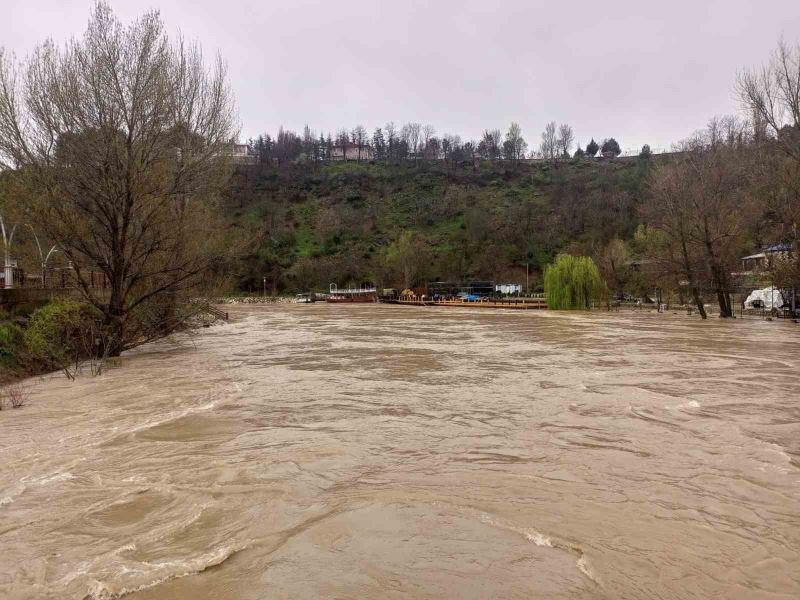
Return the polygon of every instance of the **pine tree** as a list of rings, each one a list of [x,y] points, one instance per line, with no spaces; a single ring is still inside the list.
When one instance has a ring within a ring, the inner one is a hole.
[[[329,133],[326,139],[325,144],[325,152],[327,161],[333,159],[333,151],[334,143],[331,134]]]
[[[327,160],[330,158],[326,150],[326,142],[324,137],[321,132],[317,145],[319,150],[319,160]]]
[[[621,149],[617,141],[613,137],[605,140],[602,145],[601,151],[603,155],[610,154],[615,157],[621,154]]]
[[[386,143],[383,134],[382,129],[379,127],[375,129],[373,136],[372,141],[374,152],[374,158],[377,160],[384,160],[386,157]]]
[[[600,148],[593,138],[592,138],[590,142],[587,146],[585,151],[586,155],[592,157],[596,155]]]

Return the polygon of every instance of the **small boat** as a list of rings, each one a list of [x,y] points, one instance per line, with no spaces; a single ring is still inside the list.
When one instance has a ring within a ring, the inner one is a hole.
[[[303,294],[297,294],[294,300],[294,303],[304,304],[308,303],[312,303],[315,301],[313,295],[305,293]]]

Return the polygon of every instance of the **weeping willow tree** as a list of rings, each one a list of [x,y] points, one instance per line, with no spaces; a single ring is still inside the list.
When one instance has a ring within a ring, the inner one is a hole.
[[[556,310],[586,310],[590,308],[591,300],[602,296],[606,287],[600,276],[598,268],[592,259],[588,257],[567,255],[559,255],[554,263],[545,267],[544,278],[544,285],[548,308]]]

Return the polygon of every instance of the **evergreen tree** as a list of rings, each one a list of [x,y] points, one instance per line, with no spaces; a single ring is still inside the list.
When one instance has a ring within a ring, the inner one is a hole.
[[[586,148],[585,154],[592,157],[596,155],[600,148],[593,138],[592,138],[590,142]]]
[[[579,145],[576,151],[575,150],[574,157],[576,158],[580,158],[584,157],[586,153],[584,151]]]
[[[330,157],[326,150],[327,150],[326,146],[326,142],[324,137],[321,132],[319,139],[317,143],[319,150],[319,160],[328,160]]]
[[[333,151],[334,143],[331,134],[329,133],[326,139],[325,144],[325,153],[327,161],[333,159]]]
[[[342,160],[347,160],[347,150],[350,145],[350,135],[347,129],[342,129],[337,133],[336,142],[336,147],[341,148],[341,154]]]
[[[651,157],[652,156],[652,152],[650,147],[647,143],[642,148],[640,153],[640,157],[643,158],[647,159]]]
[[[383,134],[382,129],[379,127],[375,129],[372,140],[373,150],[374,148],[374,158],[377,160],[386,160],[386,143]]]
[[[314,157],[314,147],[315,137],[314,133],[307,124],[304,127],[302,142],[301,147],[301,152],[304,153],[308,157]]]
[[[603,155],[610,154],[615,157],[621,155],[621,149],[617,141],[613,137],[605,140],[602,145],[601,151]]]

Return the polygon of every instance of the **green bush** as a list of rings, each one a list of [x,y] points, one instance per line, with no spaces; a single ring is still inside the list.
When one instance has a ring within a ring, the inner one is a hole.
[[[24,345],[31,359],[46,368],[66,369],[69,364],[76,362],[91,350],[92,332],[96,326],[97,320],[96,311],[88,305],[66,298],[55,298],[43,307],[36,310],[32,315],[29,327],[25,330]]]
[[[559,255],[554,264],[546,266],[544,276],[544,286],[548,308],[556,310],[586,310],[590,308],[592,299],[596,299],[602,296],[605,286],[600,276],[598,268],[591,258],[581,256]]]
[[[0,368],[5,369],[16,369],[19,365],[19,359],[24,343],[23,339],[24,335],[22,329],[18,326],[12,323],[2,323],[0,326]]]

